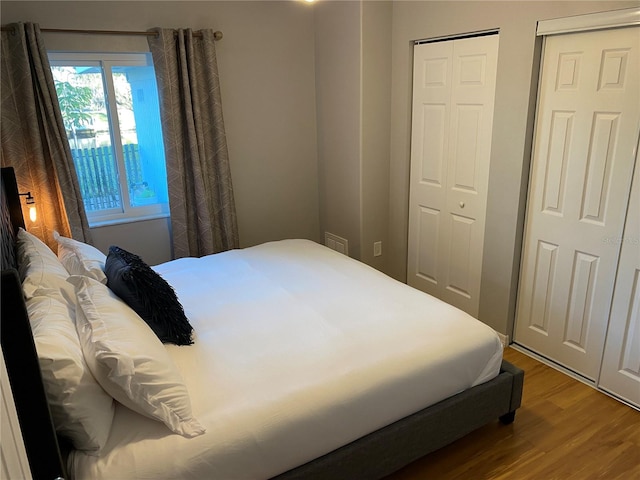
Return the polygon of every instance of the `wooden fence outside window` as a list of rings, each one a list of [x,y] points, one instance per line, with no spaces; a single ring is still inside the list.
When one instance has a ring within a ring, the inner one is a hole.
[[[112,146],[103,146],[90,148],[71,149],[72,155],[79,181],[84,205],[87,212],[116,208],[121,208],[122,204],[119,176]],[[138,145],[134,144],[125,144],[123,148],[127,184],[130,192],[138,185],[143,182],[143,178]]]

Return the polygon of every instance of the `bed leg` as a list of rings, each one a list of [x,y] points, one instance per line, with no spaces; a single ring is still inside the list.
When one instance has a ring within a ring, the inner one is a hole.
[[[505,425],[508,425],[514,422],[515,418],[515,411],[513,411],[499,417],[500,422]]]

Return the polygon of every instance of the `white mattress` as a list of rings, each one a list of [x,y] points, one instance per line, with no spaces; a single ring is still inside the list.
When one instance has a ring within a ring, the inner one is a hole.
[[[498,374],[502,357],[502,343],[491,328],[447,304],[396,281],[363,264],[309,241],[287,240],[195,259],[179,259],[154,268],[174,287],[195,330],[195,344],[187,347],[166,346],[183,376],[191,396],[194,413],[208,432],[191,440],[172,433],[162,424],[138,415],[119,405],[105,454],[97,458],[74,451],[69,458],[70,473],[77,479],[254,479],[269,478],[329,452],[353,440],[470,387],[485,382]]]

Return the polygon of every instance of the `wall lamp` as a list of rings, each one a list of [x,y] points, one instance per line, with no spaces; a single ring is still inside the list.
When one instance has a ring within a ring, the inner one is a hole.
[[[20,196],[25,196],[26,198],[26,204],[29,205],[29,219],[30,217],[31,222],[35,222],[37,217],[37,214],[35,204],[35,200],[30,191],[26,193],[19,193]]]

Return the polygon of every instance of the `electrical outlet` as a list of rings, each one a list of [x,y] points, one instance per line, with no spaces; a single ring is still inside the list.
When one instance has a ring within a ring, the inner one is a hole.
[[[373,253],[374,257],[377,257],[382,255],[382,242],[380,241],[376,241],[378,242],[374,242],[373,247]]]

